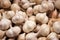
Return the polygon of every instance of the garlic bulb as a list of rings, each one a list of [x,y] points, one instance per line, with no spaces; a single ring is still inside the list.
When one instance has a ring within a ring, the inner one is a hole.
[[[16,11],[17,16],[18,15],[21,15],[25,17],[27,16],[25,12],[21,11]]]
[[[53,23],[53,28],[56,33],[60,33],[60,21],[57,21]]]
[[[11,21],[5,17],[6,15],[5,14],[7,13],[3,12],[5,13],[1,13],[3,14],[2,18],[0,22],[0,30],[6,30],[10,27],[11,23]]]
[[[25,33],[19,35],[17,40],[25,40]]]
[[[45,36],[49,35],[50,31],[50,27],[46,24],[42,24],[40,28],[40,35]]]
[[[16,24],[20,24],[24,22],[26,17],[26,14],[23,12],[20,11],[15,13],[17,14],[12,18],[12,22]]]
[[[4,18],[0,21],[0,30],[6,30],[10,27],[11,23],[12,22],[8,19]]]
[[[47,18],[46,13],[40,13],[36,14],[36,20],[39,22],[43,23],[47,23],[48,21],[48,16]]]
[[[27,20],[23,26],[23,31],[26,33],[30,33],[28,32],[34,31],[32,30],[36,27],[36,23],[34,21],[28,20]]]
[[[15,15],[14,11],[7,11],[6,16],[6,18],[10,19]]]
[[[59,40],[56,33],[55,32],[51,32],[47,37],[48,40]]]
[[[24,17],[25,21],[28,20],[28,17],[26,13],[22,11],[17,11],[16,15],[17,14],[18,15],[22,15]]]
[[[34,14],[37,14],[38,13],[40,8],[41,8],[41,5],[35,5],[33,9]]]
[[[9,37],[16,37],[18,35],[20,35],[18,34],[22,31],[21,30],[18,26],[14,26],[16,27],[13,27],[8,30],[7,29],[6,35]]]
[[[40,13],[36,14],[36,20],[41,21],[45,18],[46,14],[45,16],[45,13]]]
[[[47,12],[49,9],[50,11],[54,10],[54,6],[52,2],[44,1],[43,1],[41,5],[42,6],[39,10],[41,11],[39,12]]]
[[[32,16],[33,12],[33,8],[31,7],[29,7],[26,12],[28,16]]]
[[[11,6],[11,10],[15,11],[15,13],[17,9],[19,11],[21,9],[19,5],[20,0],[14,0],[12,5]]]
[[[51,11],[54,10],[54,4],[52,2],[48,2],[49,11],[50,9]]]
[[[5,33],[5,31],[0,30],[0,39],[4,37]]]
[[[60,0],[56,0],[54,3],[56,8],[60,10]]]
[[[37,40],[36,34],[32,32],[33,33],[28,33],[26,36],[26,40]]]
[[[45,37],[39,37],[38,40],[47,40],[47,38]]]
[[[20,6],[17,4],[15,3],[11,5],[11,10],[16,11],[16,10],[20,10]]]
[[[21,16],[16,15],[12,18],[12,22],[16,24],[20,24],[24,22],[24,18],[21,14]]]
[[[47,12],[49,9],[48,2],[47,1],[43,1],[41,5],[41,6],[40,10],[39,8],[40,12]]]
[[[11,4],[10,0],[2,0],[1,3],[1,7],[4,8],[8,8],[12,5]]]

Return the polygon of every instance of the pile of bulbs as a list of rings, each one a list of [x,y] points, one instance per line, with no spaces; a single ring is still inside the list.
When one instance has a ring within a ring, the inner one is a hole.
[[[60,38],[60,0],[0,0],[0,40],[59,40]]]

